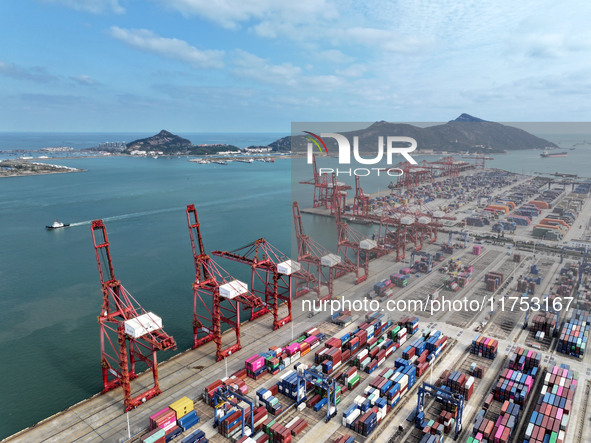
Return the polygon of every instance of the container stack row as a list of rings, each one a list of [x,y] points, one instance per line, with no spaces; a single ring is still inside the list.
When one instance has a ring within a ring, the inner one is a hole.
[[[564,443],[572,409],[574,396],[577,385],[577,374],[573,371],[568,369],[565,365],[550,367],[545,376],[543,386],[525,432],[523,443],[543,443],[547,442],[558,443]]]
[[[504,276],[502,273],[496,272],[490,272],[485,275],[486,290],[489,291],[496,291],[498,287],[502,284]]]
[[[588,311],[584,311],[575,309],[572,314],[569,320],[565,323],[560,331],[557,347],[558,352],[580,358],[584,356],[588,340],[591,323],[591,316]]]
[[[342,420],[343,425],[366,437],[372,433],[380,422],[385,418],[387,414],[400,400],[409,390],[414,385],[416,376],[416,368],[414,364],[394,369],[384,369],[379,376],[372,380],[369,386],[365,389],[364,394],[356,397],[352,405],[347,408],[343,413]]]
[[[498,342],[497,340],[480,335],[477,335],[472,341],[470,352],[473,354],[490,359],[494,359],[496,357],[498,350]]]
[[[201,421],[195,410],[193,401],[187,397],[183,397],[174,402],[167,407],[150,416],[150,432],[146,435],[140,438],[141,443],[154,443],[169,442],[183,432],[188,430]],[[205,443],[207,440],[203,434],[203,438],[190,441],[199,441]]]
[[[548,312],[542,312],[533,316],[531,320],[531,327],[532,331],[536,332],[543,332],[546,336],[550,336],[555,328],[557,320],[556,318],[556,314]]]

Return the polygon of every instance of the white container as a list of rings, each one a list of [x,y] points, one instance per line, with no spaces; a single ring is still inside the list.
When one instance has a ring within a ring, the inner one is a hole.
[[[331,253],[321,257],[321,264],[322,266],[333,267],[336,265],[341,263],[341,257],[335,254]]]
[[[299,416],[294,417],[290,422],[289,422],[284,426],[288,428],[289,428],[293,425],[299,420]]]
[[[361,412],[359,409],[355,409],[349,416],[346,420],[346,424],[350,424],[354,421],[360,416]]]
[[[219,292],[220,296],[229,299],[233,299],[238,296],[244,294],[248,292],[248,285],[245,283],[238,280],[233,280],[225,284],[219,286]]]
[[[359,244],[360,249],[367,250],[371,250],[377,247],[377,242],[373,240],[367,239],[363,239],[365,240],[361,240]]]
[[[279,379],[282,380],[289,376],[295,372],[294,370],[290,370],[281,375]]]
[[[299,262],[292,260],[288,260],[277,264],[277,272],[284,275],[291,275],[296,272],[298,272],[301,268],[301,266]]]
[[[162,322],[161,318],[151,312],[139,316],[125,321],[124,320],[124,325],[125,333],[130,336],[134,338],[138,338],[148,333],[162,328]]]
[[[297,407],[297,410],[300,411],[301,411],[306,408],[306,406],[305,402],[300,403]]]

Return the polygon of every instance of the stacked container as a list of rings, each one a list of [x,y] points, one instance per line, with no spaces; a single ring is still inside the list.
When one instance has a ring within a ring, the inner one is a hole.
[[[515,370],[522,371],[535,377],[541,360],[541,354],[537,352],[520,347],[517,347],[514,352],[509,358],[508,367]]]
[[[494,398],[498,401],[510,400],[519,405],[523,406],[528,395],[533,385],[533,377],[522,372],[521,371],[505,368],[502,372],[498,382],[493,390]]]
[[[267,389],[262,388],[257,391],[257,396],[259,400],[259,404],[262,404],[268,412],[274,415],[278,414],[282,411],[283,407],[279,400],[272,391]],[[274,385],[274,389],[278,390],[278,386]],[[296,388],[295,394],[297,397],[297,383]]]
[[[256,380],[262,376],[266,371],[267,373],[267,368],[265,364],[265,358],[257,354],[251,357],[245,361],[245,368],[249,377]]]
[[[486,290],[491,291],[495,291],[500,285],[503,281],[504,277],[502,273],[496,272],[490,272],[485,275]]]
[[[207,443],[208,441],[205,434],[202,430],[197,430],[181,441],[181,443]]]
[[[498,341],[481,335],[478,335],[473,339],[470,351],[473,354],[486,358],[493,359],[496,357],[498,349]]]
[[[171,409],[167,407],[156,413],[150,417],[150,428],[153,430],[158,428],[163,429],[165,433],[169,431],[176,426],[176,422],[177,418],[176,416],[176,412]]]
[[[408,334],[413,335],[418,331],[418,324],[419,320],[418,317],[408,317],[406,316],[404,317],[398,321],[398,325],[402,326],[406,328]]]
[[[165,431],[161,428],[157,428],[140,438],[140,442],[143,443],[164,443],[165,441]]]
[[[548,312],[544,312],[536,315],[532,317],[531,322],[532,323],[531,327],[534,332],[544,332],[546,336],[550,336],[556,325],[556,314]]]
[[[544,383],[533,413],[530,417],[525,433],[524,443],[564,442],[567,429],[573,405],[573,400],[577,384],[577,376],[575,372],[568,369],[565,365],[549,367],[544,379]]]
[[[558,352],[577,357],[581,359],[584,355],[589,336],[591,321],[591,316],[588,311],[584,311],[576,309],[573,312],[569,321],[565,323],[561,330],[557,347]]]

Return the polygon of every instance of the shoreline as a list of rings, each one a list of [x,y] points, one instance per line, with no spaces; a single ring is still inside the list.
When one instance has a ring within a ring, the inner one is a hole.
[[[26,160],[0,160],[0,178],[30,176],[67,173],[80,172],[85,172],[88,170],[59,165],[42,163],[40,162],[33,162]]]

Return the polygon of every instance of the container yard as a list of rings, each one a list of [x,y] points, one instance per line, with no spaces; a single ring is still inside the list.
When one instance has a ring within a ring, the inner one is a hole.
[[[589,183],[565,183],[495,170],[475,169],[466,162],[446,160],[413,170],[383,193],[364,194],[358,177],[355,182],[355,198],[329,198],[292,204],[298,255],[288,257],[261,238],[235,251],[209,250],[207,232],[202,232],[199,220],[208,214],[197,205],[187,205],[186,215],[195,266],[194,297],[193,348],[159,364],[156,353],[177,345],[163,330],[169,320],[144,309],[114,276],[116,257],[111,258],[105,223],[94,221],[91,230],[104,300],[100,321],[105,391],[6,439],[10,441],[215,442],[383,442],[428,443],[455,441],[471,443],[578,443],[590,417],[587,407],[591,368],[586,350],[591,320],[591,287],[586,252],[567,242],[584,233],[589,223]],[[303,212],[334,218],[337,241],[330,249],[304,230]],[[225,259],[248,265],[252,278],[246,283],[232,277],[221,266]],[[377,233],[371,238],[356,232],[352,217],[374,227]],[[334,181],[330,189],[337,195],[347,187]],[[144,362],[135,373],[134,361]],[[120,318],[122,312],[133,312],[133,316]],[[308,183],[322,189],[325,183]]]

